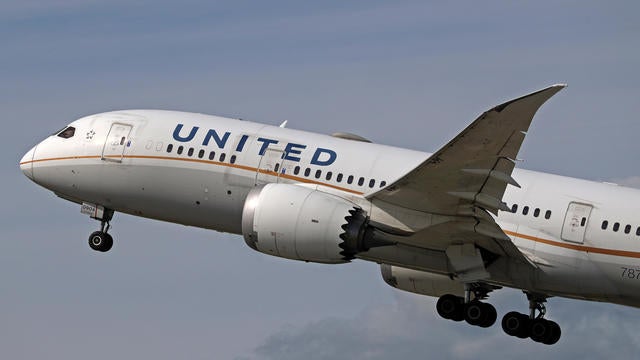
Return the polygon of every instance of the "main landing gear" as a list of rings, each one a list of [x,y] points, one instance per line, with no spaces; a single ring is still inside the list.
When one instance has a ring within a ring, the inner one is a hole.
[[[468,324],[485,328],[492,326],[496,322],[497,314],[496,309],[490,304],[479,301],[486,298],[490,290],[480,287],[472,288],[468,285],[465,290],[465,297],[460,297],[449,294],[441,296],[436,305],[436,309],[439,315],[444,318],[455,321],[460,321],[465,320]],[[475,293],[472,301],[471,299],[471,292]]]
[[[101,222],[101,227],[99,231],[96,231],[91,234],[88,240],[89,245],[93,250],[101,252],[107,252],[112,248],[113,244],[113,240],[112,236],[108,232],[110,225],[110,221],[112,218],[114,213],[113,210],[104,209],[104,213],[101,218],[95,217],[91,217]]]
[[[465,298],[449,294],[444,295],[439,298],[436,307],[438,314],[443,318],[459,322],[465,320],[468,324],[485,328],[492,326],[496,322],[497,314],[495,309],[492,305],[479,301],[487,298],[490,289],[465,285]],[[534,341],[549,345],[555,344],[561,338],[561,330],[558,324],[552,321],[544,319],[546,308],[544,304],[546,297],[527,294],[530,306],[530,315],[513,312],[509,312],[503,318],[501,323],[504,331],[507,335],[523,338],[530,338]],[[471,293],[475,294],[471,301]]]
[[[525,338],[529,337],[534,341],[548,345],[556,344],[561,336],[561,329],[558,324],[552,321],[544,319],[546,312],[546,308],[544,304],[547,298],[535,296],[531,294],[526,294],[529,301],[530,315],[523,314],[516,312],[510,312],[505,315],[502,320],[502,327],[505,333],[511,336],[515,336],[521,338]]]

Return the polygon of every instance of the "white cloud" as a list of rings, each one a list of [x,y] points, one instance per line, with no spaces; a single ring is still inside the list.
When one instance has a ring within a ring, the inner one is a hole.
[[[626,186],[640,189],[640,176],[631,176],[629,177],[612,179],[611,182],[624,186]]]
[[[579,302],[575,300],[553,299],[548,306],[563,329],[563,338],[555,346],[548,346],[508,336],[502,333],[499,320],[489,330],[469,326],[465,323],[456,323],[438,318],[433,309],[435,299],[398,292],[394,303],[369,308],[351,318],[329,318],[300,326],[290,326],[275,333],[254,350],[253,359],[325,359],[329,358],[370,359],[400,358],[404,359],[425,358],[472,359],[490,353],[493,358],[546,359],[564,359],[570,357],[585,359],[596,359],[610,356],[614,348],[617,357],[633,357],[640,349],[640,342],[634,331],[640,318],[636,310],[613,305]],[[521,294],[512,291],[505,294],[495,294],[494,302],[502,313],[512,310]]]

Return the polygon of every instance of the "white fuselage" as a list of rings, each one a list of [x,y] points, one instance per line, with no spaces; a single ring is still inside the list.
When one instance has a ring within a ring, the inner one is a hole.
[[[21,168],[32,180],[71,201],[99,204],[110,209],[139,216],[237,234],[241,233],[242,210],[247,194],[257,185],[274,182],[314,184],[331,192],[366,201],[364,197],[399,178],[427,159],[430,154],[421,152],[238,120],[191,113],[149,110],[130,110],[93,115],[74,121],[75,135],[68,138],[50,136],[35,147],[21,160]],[[494,280],[498,284],[554,295],[640,306],[640,191],[624,187],[517,169],[512,174],[522,188],[508,187],[503,200],[510,206],[517,205],[516,212],[501,212],[496,220],[517,246],[535,262],[536,268],[521,283],[519,275]]]

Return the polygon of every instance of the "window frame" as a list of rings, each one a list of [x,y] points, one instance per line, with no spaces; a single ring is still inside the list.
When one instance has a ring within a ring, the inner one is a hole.
[[[67,126],[56,135],[56,136],[61,138],[66,139],[72,138],[75,134],[76,128],[72,126]],[[70,132],[70,134],[67,133]]]

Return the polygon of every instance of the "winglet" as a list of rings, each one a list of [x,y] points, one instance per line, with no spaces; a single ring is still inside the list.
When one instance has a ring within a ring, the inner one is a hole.
[[[536,109],[558,92],[567,86],[567,84],[555,84],[548,87],[534,92],[517,98],[496,106],[487,112],[494,111],[501,113],[505,108],[514,103],[519,102],[527,98],[535,99],[538,101]]]

